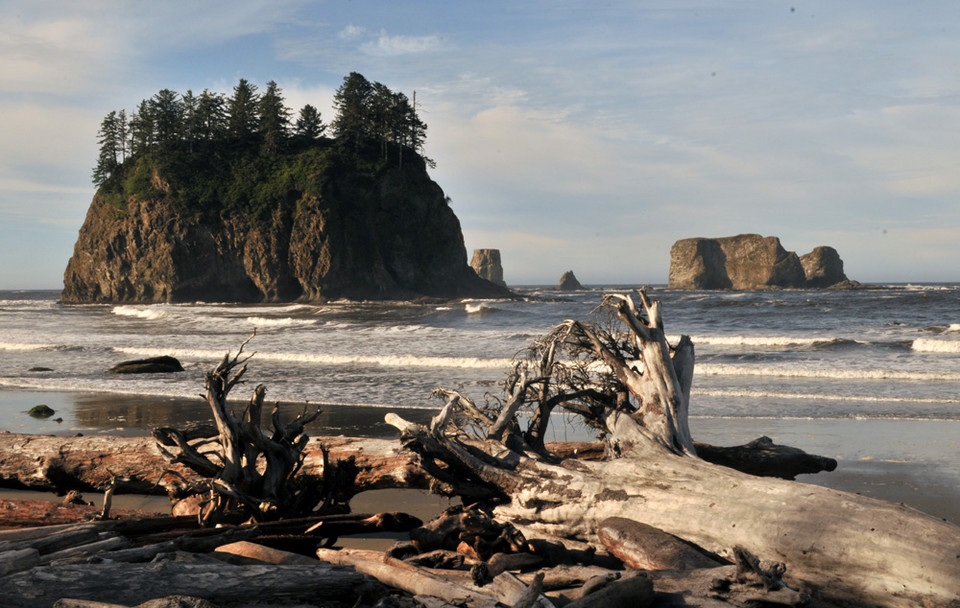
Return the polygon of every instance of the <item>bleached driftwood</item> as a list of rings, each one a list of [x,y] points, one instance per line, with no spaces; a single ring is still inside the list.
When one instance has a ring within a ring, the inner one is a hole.
[[[777,479],[760,478],[709,463],[699,458],[687,424],[694,363],[694,346],[685,335],[671,347],[664,333],[660,304],[641,294],[639,308],[630,296],[612,295],[604,300],[621,324],[610,329],[569,320],[533,347],[526,370],[516,371],[507,382],[508,396],[491,408],[480,407],[456,391],[446,391],[447,404],[428,426],[410,423],[390,414],[387,420],[402,431],[404,445],[421,455],[421,466],[439,480],[449,492],[477,500],[500,502],[493,513],[532,534],[596,542],[599,523],[611,517],[632,517],[733,561],[733,548],[740,546],[761,558],[786,563],[789,584],[812,596],[852,606],[906,607],[948,604],[960,595],[960,528],[906,507],[833,490]],[[607,459],[600,461],[561,460],[543,450],[541,425],[546,412],[560,406],[606,433]],[[495,424],[504,406],[521,401],[532,411],[525,431],[517,418]],[[517,386],[526,387],[522,397],[515,394]]]

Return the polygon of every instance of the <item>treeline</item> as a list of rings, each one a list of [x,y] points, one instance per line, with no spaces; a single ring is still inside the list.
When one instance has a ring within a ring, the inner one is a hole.
[[[281,88],[271,80],[262,93],[246,79],[240,79],[230,95],[205,90],[197,96],[189,89],[184,95],[166,88],[144,100],[129,115],[125,110],[111,111],[103,120],[98,134],[99,156],[92,177],[97,186],[104,184],[126,160],[157,150],[192,151],[199,145],[219,144],[242,147],[257,147],[264,156],[276,155],[293,142],[307,142],[322,139],[328,130],[317,108],[309,104],[303,106],[295,118],[285,103]],[[358,155],[373,144],[377,145],[384,160],[395,150],[397,162],[402,164],[404,148],[422,155],[427,125],[418,117],[415,106],[406,95],[392,91],[382,83],[369,81],[359,73],[353,72],[346,77],[334,97],[335,116],[329,127],[338,148],[346,154]]]

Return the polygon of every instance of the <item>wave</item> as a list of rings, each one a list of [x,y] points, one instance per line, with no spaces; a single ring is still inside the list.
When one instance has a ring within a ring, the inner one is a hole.
[[[495,312],[499,310],[497,308],[483,304],[465,304],[465,311],[469,314],[485,314]]]
[[[314,319],[304,319],[287,317],[279,318],[257,317],[247,317],[246,321],[257,327],[281,327],[304,326],[315,325],[318,321]]]
[[[854,380],[907,380],[960,382],[960,373],[943,373],[935,372],[888,370],[836,369],[828,369],[788,367],[754,366],[744,366],[721,364],[702,364],[695,367],[695,375],[718,376],[756,376],[773,377]]]
[[[503,369],[509,369],[512,364],[512,359],[465,357],[429,357],[409,355],[388,355],[380,356],[302,353],[283,353],[254,351],[255,360],[322,365],[367,365],[387,367]],[[219,360],[224,356],[225,351],[193,349],[161,349],[134,347],[114,347],[115,352],[146,357],[164,354],[187,360]]]
[[[744,398],[759,399],[780,399],[849,402],[849,401],[883,403],[912,403],[935,404],[960,404],[960,398],[953,399],[945,398],[922,398],[873,395],[846,395],[814,393],[792,393],[772,391],[713,389],[693,389],[691,394],[695,396]]]
[[[118,316],[132,317],[149,320],[155,320],[163,318],[167,316],[167,311],[156,307],[144,306],[121,305],[112,307],[111,313]]]
[[[911,345],[911,349],[918,352],[937,353],[960,353],[960,341],[956,340],[940,340],[928,338],[920,338],[913,341]]]
[[[5,351],[29,352],[47,350],[69,349],[70,347],[55,344],[35,343],[22,343],[0,342],[0,350]]]
[[[779,347],[816,347],[840,345],[869,344],[865,342],[836,337],[814,337],[808,338],[792,336],[752,336],[734,335],[726,336],[715,335],[711,336],[690,336],[695,345],[727,346],[756,346]],[[669,336],[670,342],[675,344],[679,340],[679,336]]]

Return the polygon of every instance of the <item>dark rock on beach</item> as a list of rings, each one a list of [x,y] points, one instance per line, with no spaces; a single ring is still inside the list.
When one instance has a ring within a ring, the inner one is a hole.
[[[824,288],[846,282],[847,278],[843,272],[843,262],[833,247],[819,247],[801,257],[794,252],[785,250],[777,237],[765,237],[755,234],[743,234],[738,236],[715,238],[694,238],[679,240],[672,246],[668,288],[674,289],[724,289],[747,290],[783,288]]]
[[[176,358],[169,356],[156,357],[122,362],[107,371],[110,373],[123,374],[156,373],[165,373],[182,372],[184,370],[181,364]]]
[[[44,404],[40,404],[31,408],[28,412],[31,417],[38,418],[48,418],[56,412],[51,408]]]

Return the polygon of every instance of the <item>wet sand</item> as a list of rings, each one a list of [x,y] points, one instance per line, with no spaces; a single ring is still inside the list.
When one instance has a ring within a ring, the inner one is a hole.
[[[834,419],[690,418],[691,433],[699,441],[721,445],[739,445],[766,434],[776,442],[838,459],[837,471],[802,476],[797,480],[907,505],[960,525],[960,421]],[[112,394],[0,390],[0,431],[62,435],[87,434],[147,435],[155,426],[176,426],[191,422],[209,422],[209,409],[201,399],[178,399]],[[311,434],[393,438],[400,434],[382,420],[385,413],[393,411],[412,421],[425,422],[436,412],[429,408],[405,408],[389,409],[365,406],[321,406],[322,415],[307,428]],[[379,491],[357,496],[352,505],[355,512],[406,510],[414,514],[431,514],[449,505],[442,499],[413,491]],[[557,416],[548,440],[588,440],[593,437],[581,428],[567,425]],[[42,402],[57,411],[50,419],[36,420],[26,414],[27,409]],[[286,417],[298,414],[305,404],[282,404],[281,413]],[[130,496],[124,508],[147,508],[136,502],[155,499]],[[99,496],[87,496],[87,500],[99,501]]]

